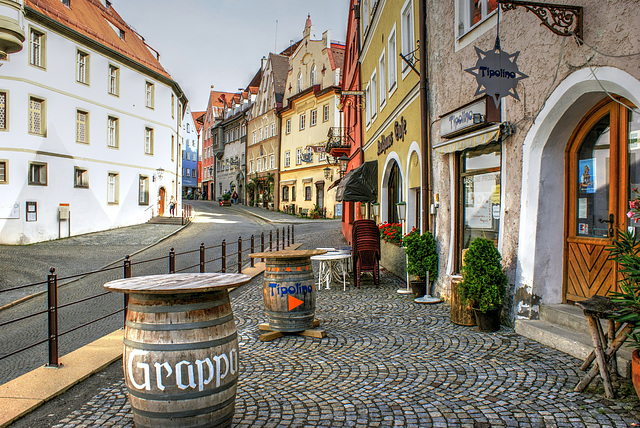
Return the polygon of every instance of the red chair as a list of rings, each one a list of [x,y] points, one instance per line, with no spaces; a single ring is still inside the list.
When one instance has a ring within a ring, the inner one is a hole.
[[[380,231],[374,220],[358,220],[354,222],[352,230],[352,254],[354,281],[357,288],[360,288],[360,276],[362,272],[373,272],[375,285],[379,287],[379,271],[380,249]]]

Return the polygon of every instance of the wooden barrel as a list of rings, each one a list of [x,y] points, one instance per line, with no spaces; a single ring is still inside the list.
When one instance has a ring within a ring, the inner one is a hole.
[[[231,427],[235,406],[235,400],[239,367],[237,331],[227,290],[220,290],[201,293],[173,294],[131,294],[126,319],[123,362],[125,382],[130,394],[130,400],[136,427]]]
[[[451,321],[455,324],[465,326],[476,326],[476,321],[474,313],[469,303],[463,303],[457,287],[461,281],[461,277],[453,277],[451,280]]]
[[[266,258],[265,267],[263,294],[266,313],[270,328],[275,331],[286,332],[298,332],[313,328],[313,322],[315,317],[316,297],[316,290],[310,257],[302,257],[288,258]]]

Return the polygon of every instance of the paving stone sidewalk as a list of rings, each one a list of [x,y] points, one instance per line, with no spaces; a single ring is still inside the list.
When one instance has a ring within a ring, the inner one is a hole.
[[[457,326],[450,322],[448,305],[419,305],[395,291],[404,286],[395,276],[383,271],[381,288],[375,288],[371,281],[365,281],[362,289],[335,287],[318,293],[316,314],[328,336],[323,339],[288,336],[265,343],[259,341],[258,323],[264,322],[260,275],[251,283],[232,293],[232,304],[237,323],[241,354],[241,369],[234,422],[235,427],[527,427],[628,427],[639,422],[629,406],[594,395],[572,392],[582,373],[578,369],[581,361],[516,334],[508,326],[493,334],[479,333],[473,328]],[[57,428],[99,426],[132,427],[133,423],[120,371],[89,401],[53,426]]]

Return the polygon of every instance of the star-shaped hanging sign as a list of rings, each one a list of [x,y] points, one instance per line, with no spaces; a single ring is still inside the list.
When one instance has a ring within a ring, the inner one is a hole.
[[[464,70],[476,76],[478,87],[474,96],[480,95],[485,93],[493,97],[496,106],[499,106],[501,99],[509,95],[519,100],[516,88],[519,81],[529,77],[529,76],[519,71],[516,61],[519,55],[519,51],[513,54],[509,54],[499,49],[492,49],[485,51],[481,50],[476,46],[475,48],[478,58],[475,66]]]

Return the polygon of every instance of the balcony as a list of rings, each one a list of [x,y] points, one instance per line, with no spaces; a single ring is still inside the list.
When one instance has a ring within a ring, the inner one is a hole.
[[[18,52],[22,49],[25,38],[24,31],[19,23],[23,20],[22,13],[22,3],[14,0],[0,1],[0,59],[4,59],[9,54]]]
[[[338,158],[344,155],[349,155],[350,153],[352,144],[355,142],[351,135],[354,131],[354,127],[330,127],[328,134],[328,140],[326,144],[326,153],[333,157]]]

